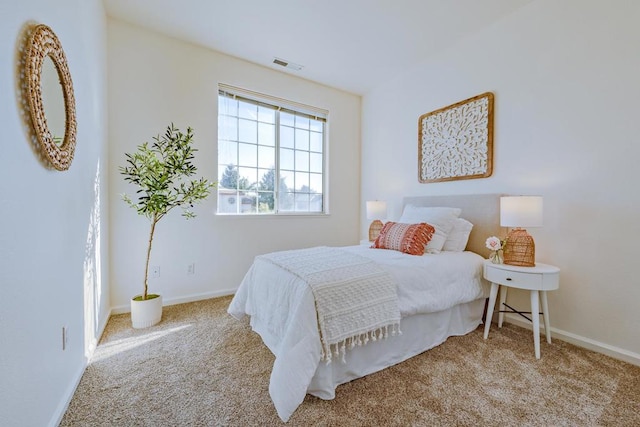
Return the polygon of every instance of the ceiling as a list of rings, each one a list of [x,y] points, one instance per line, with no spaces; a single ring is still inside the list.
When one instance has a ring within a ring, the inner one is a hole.
[[[199,45],[258,64],[360,95],[440,51],[449,47],[534,0],[179,0],[104,0],[107,14],[111,17]],[[272,64],[275,57],[304,66],[298,71]]]

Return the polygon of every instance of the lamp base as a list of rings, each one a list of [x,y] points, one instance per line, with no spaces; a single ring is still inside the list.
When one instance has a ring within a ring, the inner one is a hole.
[[[515,228],[508,234],[503,252],[504,252],[504,258],[503,263],[509,265],[528,267],[535,267],[535,244],[532,236],[528,234],[526,230],[521,228]]]
[[[371,224],[369,228],[369,241],[375,241],[379,235],[381,230],[383,226],[383,223],[379,220],[374,220]]]

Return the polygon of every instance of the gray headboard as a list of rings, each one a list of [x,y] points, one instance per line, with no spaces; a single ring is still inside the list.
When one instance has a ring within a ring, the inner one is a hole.
[[[469,195],[429,196],[407,197],[403,198],[403,205],[411,204],[415,206],[434,207],[442,206],[445,207],[456,207],[462,209],[460,217],[470,221],[474,226],[471,232],[468,244],[466,249],[477,253],[486,258],[490,251],[486,248],[485,243],[486,239],[491,236],[496,236],[500,238],[505,235],[505,229],[499,226],[499,214],[500,194],[474,194]]]

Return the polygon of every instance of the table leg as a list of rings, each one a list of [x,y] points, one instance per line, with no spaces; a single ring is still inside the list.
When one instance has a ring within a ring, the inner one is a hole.
[[[503,323],[505,313],[504,312],[504,304],[506,301],[508,287],[506,286],[502,286],[500,290],[500,299],[499,308],[498,323],[498,327],[501,328]]]
[[[534,341],[535,357],[540,360],[540,346],[539,323],[539,292],[536,290],[532,290],[530,294],[531,304],[531,312],[533,327],[533,335]]]
[[[487,339],[493,315],[496,299],[498,291],[500,284],[492,283],[490,292],[489,301],[487,308],[487,312],[486,316],[484,332],[484,339]]]
[[[544,324],[546,337],[548,343],[551,343],[551,337],[550,322],[548,306],[547,299],[547,291],[541,291],[541,296],[543,315]]]

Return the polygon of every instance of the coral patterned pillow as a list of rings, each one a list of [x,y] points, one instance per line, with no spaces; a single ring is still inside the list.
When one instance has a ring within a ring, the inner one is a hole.
[[[413,255],[423,255],[425,246],[432,237],[435,231],[434,227],[426,223],[411,224],[391,222],[387,222],[383,227],[380,234],[371,247],[373,248],[390,249]]]

